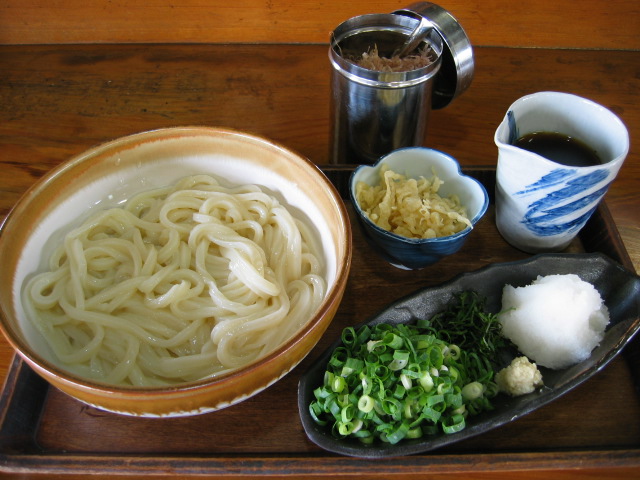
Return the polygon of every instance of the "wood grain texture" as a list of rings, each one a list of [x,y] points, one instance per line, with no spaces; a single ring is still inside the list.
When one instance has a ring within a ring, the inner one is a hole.
[[[355,0],[350,2],[273,0],[238,0],[232,3],[209,0],[142,0],[133,2],[121,0],[5,0],[0,7],[0,44],[135,43],[327,43],[331,31],[344,20],[354,16],[370,13],[388,13],[411,4],[412,0]],[[474,45],[579,48],[640,49],[640,6],[635,0],[611,0],[607,2],[588,0],[577,3],[570,0],[516,2],[509,0],[443,0],[436,3],[452,13],[465,29]]]
[[[206,125],[230,127],[264,136],[295,150],[321,165],[328,164],[329,106],[329,68],[326,45],[132,45],[0,45],[0,218],[4,218],[26,190],[52,168],[92,146],[120,136],[151,129],[181,125]],[[638,217],[640,174],[640,93],[640,51],[480,47],[476,49],[476,76],[470,89],[447,108],[432,113],[426,143],[454,155],[464,166],[495,165],[497,152],[492,135],[510,103],[522,95],[541,90],[563,90],[586,96],[614,110],[624,120],[631,134],[631,152],[605,199],[635,268],[640,271],[640,221]],[[388,466],[380,470],[377,478],[425,478],[426,471],[430,478],[630,478],[638,471],[608,463],[604,469],[575,469],[572,463],[583,447],[615,445],[623,453],[640,438],[640,402],[632,390],[628,365],[621,357],[590,381],[559,401],[512,425],[441,453],[443,462],[469,452],[486,451],[482,461],[473,465],[462,462],[448,474],[433,467],[416,468]],[[78,461],[90,462],[94,450],[104,453],[122,448],[121,441],[133,445],[140,458],[158,448],[174,451],[180,448],[179,436],[190,436],[200,453],[214,449],[211,431],[204,435],[190,422],[177,420],[161,435],[149,420],[140,422],[130,429],[130,440],[120,435],[122,420],[69,401],[57,391],[48,395],[38,440],[46,449],[55,450],[65,443],[80,451]],[[504,243],[493,227],[491,214],[484,219],[483,234],[471,238],[468,256],[452,256],[432,269],[410,276],[391,267],[375,270],[367,248],[357,248],[352,277],[340,312],[342,323],[376,311],[416,286],[438,283],[474,266],[523,256],[522,252],[495,247]],[[307,442],[299,426],[282,425],[283,412],[269,406],[268,428],[274,433],[271,445],[250,438],[251,422],[258,423],[256,399],[203,421],[199,427],[229,432],[237,424],[253,450],[267,457],[274,451],[296,438],[298,451],[289,460],[294,468],[302,454],[311,453],[328,464],[335,462]],[[564,427],[575,424],[575,411],[592,418],[607,409],[611,395],[616,396],[616,412],[622,410],[635,421],[628,430],[619,428],[625,417],[605,414],[598,425],[585,420],[574,432]],[[288,378],[263,393],[273,404],[287,397],[289,413],[294,408],[295,378]],[[563,450],[541,465],[526,450],[548,451],[547,438]],[[508,447],[511,455],[521,455],[528,471],[512,472],[499,450]],[[5,340],[0,340],[0,380],[5,378],[13,353]],[[239,440],[223,432],[224,442],[241,452]],[[231,456],[232,465],[240,471],[244,458]],[[329,342],[339,330],[338,322],[323,341]],[[345,461],[343,479],[356,471]],[[167,469],[144,478],[159,478],[172,473]],[[61,427],[73,432],[75,437],[59,437]],[[45,478],[32,471],[17,478]],[[94,431],[106,432],[99,442]],[[543,424],[545,433],[535,432]],[[638,463],[637,456],[626,461]]]
[[[325,45],[196,45],[120,46],[102,45],[98,46],[8,46],[0,48],[0,146],[0,164],[5,172],[0,199],[0,215],[5,215],[29,185],[54,166],[93,145],[125,135],[151,129],[179,125],[209,125],[235,128],[264,136],[281,143],[320,164],[328,164],[329,108],[329,64]],[[509,105],[520,96],[540,90],[568,91],[591,99],[615,111],[627,125],[631,136],[631,151],[606,198],[636,267],[640,270],[639,229],[636,208],[639,202],[640,155],[635,144],[640,133],[640,114],[637,97],[640,86],[640,52],[493,48],[476,49],[476,74],[470,89],[446,108],[432,112],[426,144],[452,154],[464,165],[495,165],[497,154],[492,135]],[[594,55],[602,58],[604,62],[593,64]]]

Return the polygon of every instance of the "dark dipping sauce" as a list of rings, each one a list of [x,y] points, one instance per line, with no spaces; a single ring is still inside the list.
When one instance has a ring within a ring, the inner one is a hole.
[[[563,165],[581,167],[599,165],[602,161],[594,150],[582,141],[576,138],[563,134],[555,132],[534,132],[521,137],[516,141],[514,145],[519,148],[535,153],[548,159]]]

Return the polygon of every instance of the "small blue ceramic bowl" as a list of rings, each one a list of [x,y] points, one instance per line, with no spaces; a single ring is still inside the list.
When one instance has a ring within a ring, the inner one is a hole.
[[[356,200],[356,184],[362,181],[372,186],[379,185],[381,166],[386,165],[393,171],[412,178],[432,178],[435,174],[444,182],[438,193],[444,198],[453,194],[457,195],[462,205],[466,207],[467,215],[474,227],[487,210],[489,201],[487,191],[481,183],[473,178],[462,174],[459,163],[449,155],[434,149],[421,147],[398,149],[383,157],[375,164],[371,166],[360,165],[351,175],[349,192],[351,200],[358,215],[359,223],[371,244],[385,260],[397,267],[407,269],[420,269],[435,263],[445,256],[453,254],[461,248],[473,228],[468,227],[462,231],[450,236],[427,239],[419,239],[409,238],[392,233],[374,224],[363,212]]]

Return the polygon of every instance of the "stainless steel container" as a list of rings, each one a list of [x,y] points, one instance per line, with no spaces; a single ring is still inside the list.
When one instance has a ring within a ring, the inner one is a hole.
[[[431,3],[419,2],[399,11],[388,14],[368,14],[354,17],[340,24],[332,33],[329,51],[329,56],[332,67],[331,92],[331,162],[337,164],[370,164],[391,151],[399,148],[423,145],[431,108],[442,108],[467,87],[473,72],[473,57],[470,44],[459,24],[441,8]],[[401,72],[384,72],[364,69],[352,60],[376,46],[381,56],[390,57],[405,41],[419,24],[422,18],[432,21],[434,29],[429,32],[422,45],[428,44],[435,58],[431,64],[418,69]],[[455,62],[470,55],[471,62],[466,61],[462,73],[457,69]],[[446,40],[453,34],[456,39],[456,47],[453,51]],[[445,78],[438,78],[443,68],[446,73]]]

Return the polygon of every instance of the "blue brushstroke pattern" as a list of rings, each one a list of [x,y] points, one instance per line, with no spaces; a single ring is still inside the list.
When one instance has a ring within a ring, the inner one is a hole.
[[[523,190],[516,192],[516,195],[524,195],[536,191],[546,189],[559,184],[566,183],[570,185],[578,185],[582,184],[590,187],[607,178],[608,174],[607,169],[600,169],[583,176],[577,177],[572,180],[568,180],[573,176],[577,175],[577,169],[570,169],[558,168],[545,175],[539,180],[529,185]]]
[[[577,169],[556,169],[515,194],[519,196],[525,196],[533,192],[559,187],[558,189],[550,191],[545,197],[530,204],[522,222],[527,229],[540,236],[549,236],[564,233],[572,233],[580,228],[592,214],[596,207],[599,200],[607,192],[610,181],[596,191],[582,197],[579,195],[608,178],[608,173],[607,169],[599,169],[585,175],[577,175]],[[553,223],[558,220],[588,206],[593,203],[595,205],[592,209],[575,219],[565,223]],[[577,199],[569,203],[564,203],[574,197]]]
[[[507,113],[507,121],[509,129],[508,143],[514,146],[519,137],[519,134],[515,119],[514,111],[509,110]]]
[[[578,199],[570,203],[550,209],[548,209],[549,202],[548,201],[549,197],[554,195],[548,196],[541,200],[530,205],[525,217],[526,222],[535,222],[539,223],[548,222],[571,214],[576,211],[586,207],[592,203],[598,201],[607,192],[608,185],[605,186],[594,192]]]
[[[596,204],[591,210],[571,221],[559,224],[544,225],[539,225],[535,223],[529,223],[525,221],[523,222],[528,229],[537,235],[542,236],[549,236],[566,233],[572,233],[580,228],[589,218],[595,210],[597,206]]]

